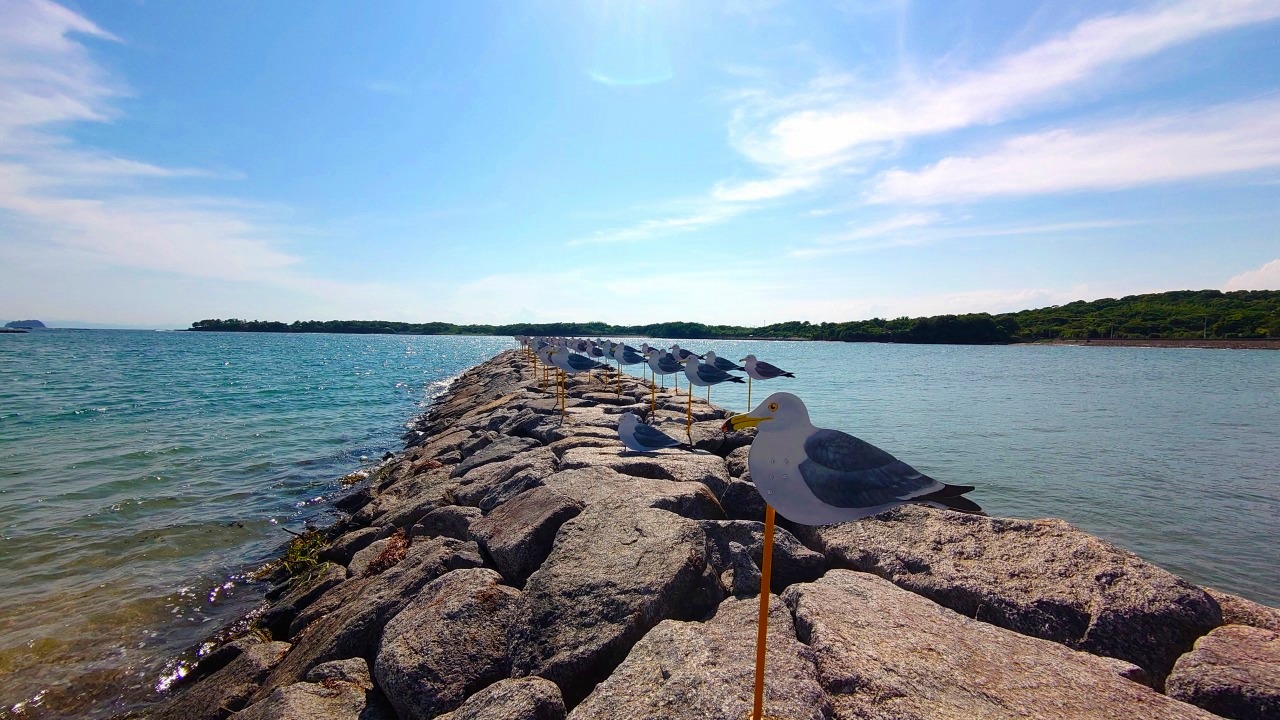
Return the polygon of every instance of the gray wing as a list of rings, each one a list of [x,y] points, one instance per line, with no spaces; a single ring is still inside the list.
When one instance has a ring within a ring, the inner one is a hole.
[[[678,446],[681,442],[671,437],[651,426],[644,424],[637,424],[634,431],[634,435],[637,443],[647,448],[656,449]]]
[[[570,354],[567,358],[567,364],[578,371],[600,369],[604,366],[583,356]]]
[[[624,349],[622,356],[622,362],[629,365],[638,363],[643,361],[645,359],[636,352]]]
[[[740,378],[737,378],[716,367],[707,365],[699,365],[697,371],[698,376],[705,382],[716,383],[727,381],[733,381],[742,382]]]
[[[716,360],[715,366],[721,370],[726,371],[741,371],[743,368],[724,358],[717,357]]]
[[[761,361],[756,361],[756,372],[762,376],[769,378],[774,378],[788,373],[785,371],[769,363]]]
[[[845,508],[872,507],[903,500],[909,496],[933,485],[937,482],[877,447],[846,433],[824,429],[813,434],[805,442],[804,449],[807,457],[799,466],[800,473],[806,484],[819,500],[833,506]]]
[[[658,365],[661,371],[668,374],[673,373],[681,369],[681,365],[668,355],[664,355],[659,361]]]

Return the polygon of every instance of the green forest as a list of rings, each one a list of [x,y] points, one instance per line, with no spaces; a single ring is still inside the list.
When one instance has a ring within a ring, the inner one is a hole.
[[[997,344],[1059,339],[1076,340],[1095,338],[1138,339],[1177,339],[1188,338],[1235,339],[1280,337],[1280,291],[1200,291],[1179,291],[1112,298],[993,315],[985,313],[890,319],[877,318],[839,323],[787,322],[758,327],[747,327],[678,322],[623,326],[600,322],[522,323],[499,325],[458,325],[444,322],[412,323],[381,321],[305,321],[285,322],[232,319],[210,319],[193,322],[191,330],[249,332],[466,335],[633,336],[684,339],[700,338],[711,339],[756,338],[935,344]]]

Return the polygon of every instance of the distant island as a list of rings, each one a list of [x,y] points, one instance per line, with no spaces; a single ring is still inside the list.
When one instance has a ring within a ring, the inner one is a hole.
[[[1280,338],[1280,291],[1232,291],[1205,290],[1168,292],[1101,299],[995,315],[984,313],[854,321],[839,323],[796,321],[753,327],[672,322],[625,326],[596,322],[522,323],[495,325],[346,320],[284,322],[234,319],[208,319],[192,323],[192,331],[438,335],[472,335],[633,336],[684,339],[787,339],[928,344],[999,344],[1042,341],[1135,340],[1242,340]]]
[[[38,320],[20,320],[8,322],[4,326],[5,328],[14,329],[42,329],[47,328],[45,324]]]

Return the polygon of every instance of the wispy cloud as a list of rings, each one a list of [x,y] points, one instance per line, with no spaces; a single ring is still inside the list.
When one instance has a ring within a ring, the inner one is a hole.
[[[1215,33],[1280,18],[1280,5],[1272,0],[1185,0],[1089,19],[1064,32],[994,60],[983,68],[931,74],[901,73],[878,84],[840,70],[824,71],[799,90],[780,94],[757,88],[740,90],[729,97],[734,106],[728,136],[733,147],[758,165],[766,177],[748,181],[726,180],[714,185],[707,197],[693,200],[701,209],[686,214],[646,220],[628,227],[606,230],[569,244],[628,242],[697,230],[728,221],[761,205],[820,188],[843,176],[864,177],[870,167],[913,138],[1008,121],[1038,110],[1072,101],[1083,88],[1101,84],[1106,71]],[[1221,149],[1244,155],[1247,143],[1274,124],[1259,118],[1237,128],[1240,137],[1201,137],[1202,158],[1183,163],[1175,156],[1147,166],[1148,177],[1186,177],[1260,166],[1241,157],[1216,163],[1207,155]],[[1071,152],[1071,145],[1107,148],[1160,126],[1112,127],[1110,136],[1061,131],[1009,141],[1009,154],[1030,145],[1032,150]],[[896,171],[879,176],[871,200],[919,202],[909,192],[931,181],[931,174]],[[1076,154],[1075,181],[1085,188],[1107,176],[1114,158],[1099,154],[1091,159],[1101,170],[1089,170],[1090,158]],[[979,171],[1001,172],[990,164],[1006,159],[993,156],[990,163],[969,162],[968,185],[919,191],[929,197],[948,191],[960,196],[982,182]],[[1072,178],[1056,179],[1052,172],[1040,172],[1021,192],[1042,192],[1056,182],[1068,187]],[[1139,145],[1153,151],[1169,150],[1184,140],[1170,129],[1162,144],[1157,138]],[[948,173],[966,169],[964,159],[946,159],[936,166],[939,187]],[[866,235],[832,237],[821,244],[838,245],[905,228],[870,229]],[[900,2],[874,2],[861,11],[900,14]],[[847,250],[813,248],[795,251],[802,258]],[[1199,131],[1228,118],[1204,116]],[[1009,179],[1007,192],[1013,192],[1021,179]],[[1135,168],[1130,184],[1144,183]],[[1126,185],[1121,172],[1113,187]]]
[[[1197,113],[1083,130],[1064,129],[1013,138],[992,152],[977,156],[949,157],[919,171],[891,170],[877,177],[870,194],[871,202],[944,202],[987,197],[1114,189],[1280,166],[1280,100],[1270,99],[1219,107]]]
[[[1239,290],[1280,290],[1280,257],[1265,264],[1259,268],[1242,273],[1231,278],[1227,281],[1223,289],[1228,291]]]
[[[114,101],[129,94],[127,86],[95,61],[83,41],[86,37],[114,43],[120,40],[85,17],[48,0],[10,0],[0,5],[0,215],[8,215],[9,230],[0,242],[14,251],[10,257],[34,257],[32,251],[84,265],[138,268],[189,277],[258,282],[320,294],[334,291],[330,284],[299,273],[300,258],[282,249],[295,235],[283,222],[288,213],[276,208],[190,192],[179,184],[183,178],[229,176],[196,168],[174,168],[110,154],[78,144],[65,129],[70,123],[109,122],[120,115]]]
[[[1068,93],[1095,80],[1100,70],[1124,64],[1214,33],[1280,17],[1280,5],[1271,0],[1185,0],[1128,13],[1089,19],[1068,32],[1002,58],[987,67],[946,77],[917,78],[905,84],[895,82],[888,94],[877,96],[845,81],[808,89],[803,97],[777,99],[781,114],[767,124],[740,132],[739,145],[748,156],[777,167],[838,163],[862,147],[1007,120],[1037,107],[1065,101]]]
[[[691,232],[724,222],[750,209],[749,205],[710,201],[705,207],[686,213],[676,214],[661,218],[647,219],[631,225],[599,231],[591,235],[569,241],[566,245],[573,246],[634,242],[658,239],[673,235]]]
[[[849,223],[854,229],[840,235],[818,239],[818,243],[827,245],[881,236],[912,228],[916,228],[934,224],[940,219],[940,215],[933,212],[917,212],[903,214],[878,222],[863,224],[853,222]]]
[[[729,202],[749,202],[774,199],[795,193],[812,187],[818,183],[818,178],[814,176],[781,176],[769,179],[737,183],[723,182],[715,184],[711,194],[717,200]]]
[[[867,226],[848,233],[819,239],[817,246],[804,247],[791,250],[788,256],[796,258],[812,258],[898,247],[922,245],[956,239],[1031,236],[1073,232],[1108,230],[1142,224],[1137,220],[1117,220],[1113,219],[1006,226],[927,227],[939,223],[941,216],[923,213],[903,215],[884,222]]]

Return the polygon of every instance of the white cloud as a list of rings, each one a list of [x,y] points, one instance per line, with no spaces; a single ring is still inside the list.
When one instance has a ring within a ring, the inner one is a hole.
[[[781,176],[770,179],[733,184],[724,182],[717,183],[712,191],[712,196],[718,200],[728,202],[748,202],[768,200],[786,196],[812,187],[817,184],[818,178],[811,176],[790,177]]]
[[[919,171],[892,170],[878,176],[870,195],[871,202],[944,202],[984,197],[1127,188],[1133,186],[1280,166],[1280,101],[1271,99],[1218,107],[1203,112],[1085,130],[1064,129],[1013,138],[989,154],[965,157],[949,157]]]
[[[1026,236],[1113,229],[1141,224],[1136,220],[1117,220],[1109,219],[1010,226],[968,226],[928,228],[939,220],[940,216],[926,213],[902,215],[879,224],[865,227],[850,233],[818,239],[820,246],[796,248],[788,256],[798,258],[811,258],[907,246],[913,246],[965,238],[986,238]]]
[[[1231,278],[1226,283],[1223,289],[1228,291],[1239,290],[1280,290],[1280,257],[1265,264],[1259,268],[1242,273]]]
[[[848,223],[856,229],[835,237],[823,238],[817,241],[821,244],[834,244],[850,240],[856,240],[880,236],[900,231],[906,229],[927,226],[936,223],[940,217],[937,213],[929,212],[912,213],[902,214],[877,223],[861,224],[854,222]]]
[[[134,276],[108,268],[129,268],[184,277],[248,282],[309,297],[358,296],[349,286],[306,276],[300,272],[300,258],[280,248],[298,235],[283,222],[285,210],[192,193],[172,184],[184,178],[236,177],[194,168],[172,168],[132,158],[120,157],[77,144],[64,129],[71,123],[112,121],[119,113],[113,103],[130,91],[92,58],[83,37],[116,43],[120,40],[78,13],[46,0],[10,0],[0,5],[0,220],[7,222],[0,244],[10,261],[23,263],[6,270],[35,272],[50,265],[77,268],[78,278],[99,278],[98,292],[145,296],[149,286],[121,279]],[[0,300],[7,304],[30,302],[11,286],[0,286]],[[56,304],[48,283],[34,289],[51,294],[44,301]],[[362,293],[379,289],[366,285]]]
[[[748,205],[740,204],[718,203],[699,198],[699,201],[709,203],[705,208],[671,217],[645,220],[630,226],[599,231],[592,235],[569,241],[566,245],[573,246],[635,242],[649,240],[695,231],[724,222],[750,209]]]
[[[1034,107],[1068,100],[1068,93],[1094,80],[1099,71],[1145,57],[1215,32],[1280,18],[1280,4],[1270,0],[1187,0],[1088,20],[1064,34],[998,60],[985,68],[952,76],[909,80],[906,84],[896,77],[888,94],[878,97],[843,78],[816,85],[800,96],[773,100],[780,115],[758,127],[739,127],[737,144],[751,158],[778,167],[826,165],[844,162],[849,153],[872,146],[918,136],[1004,121]]]

